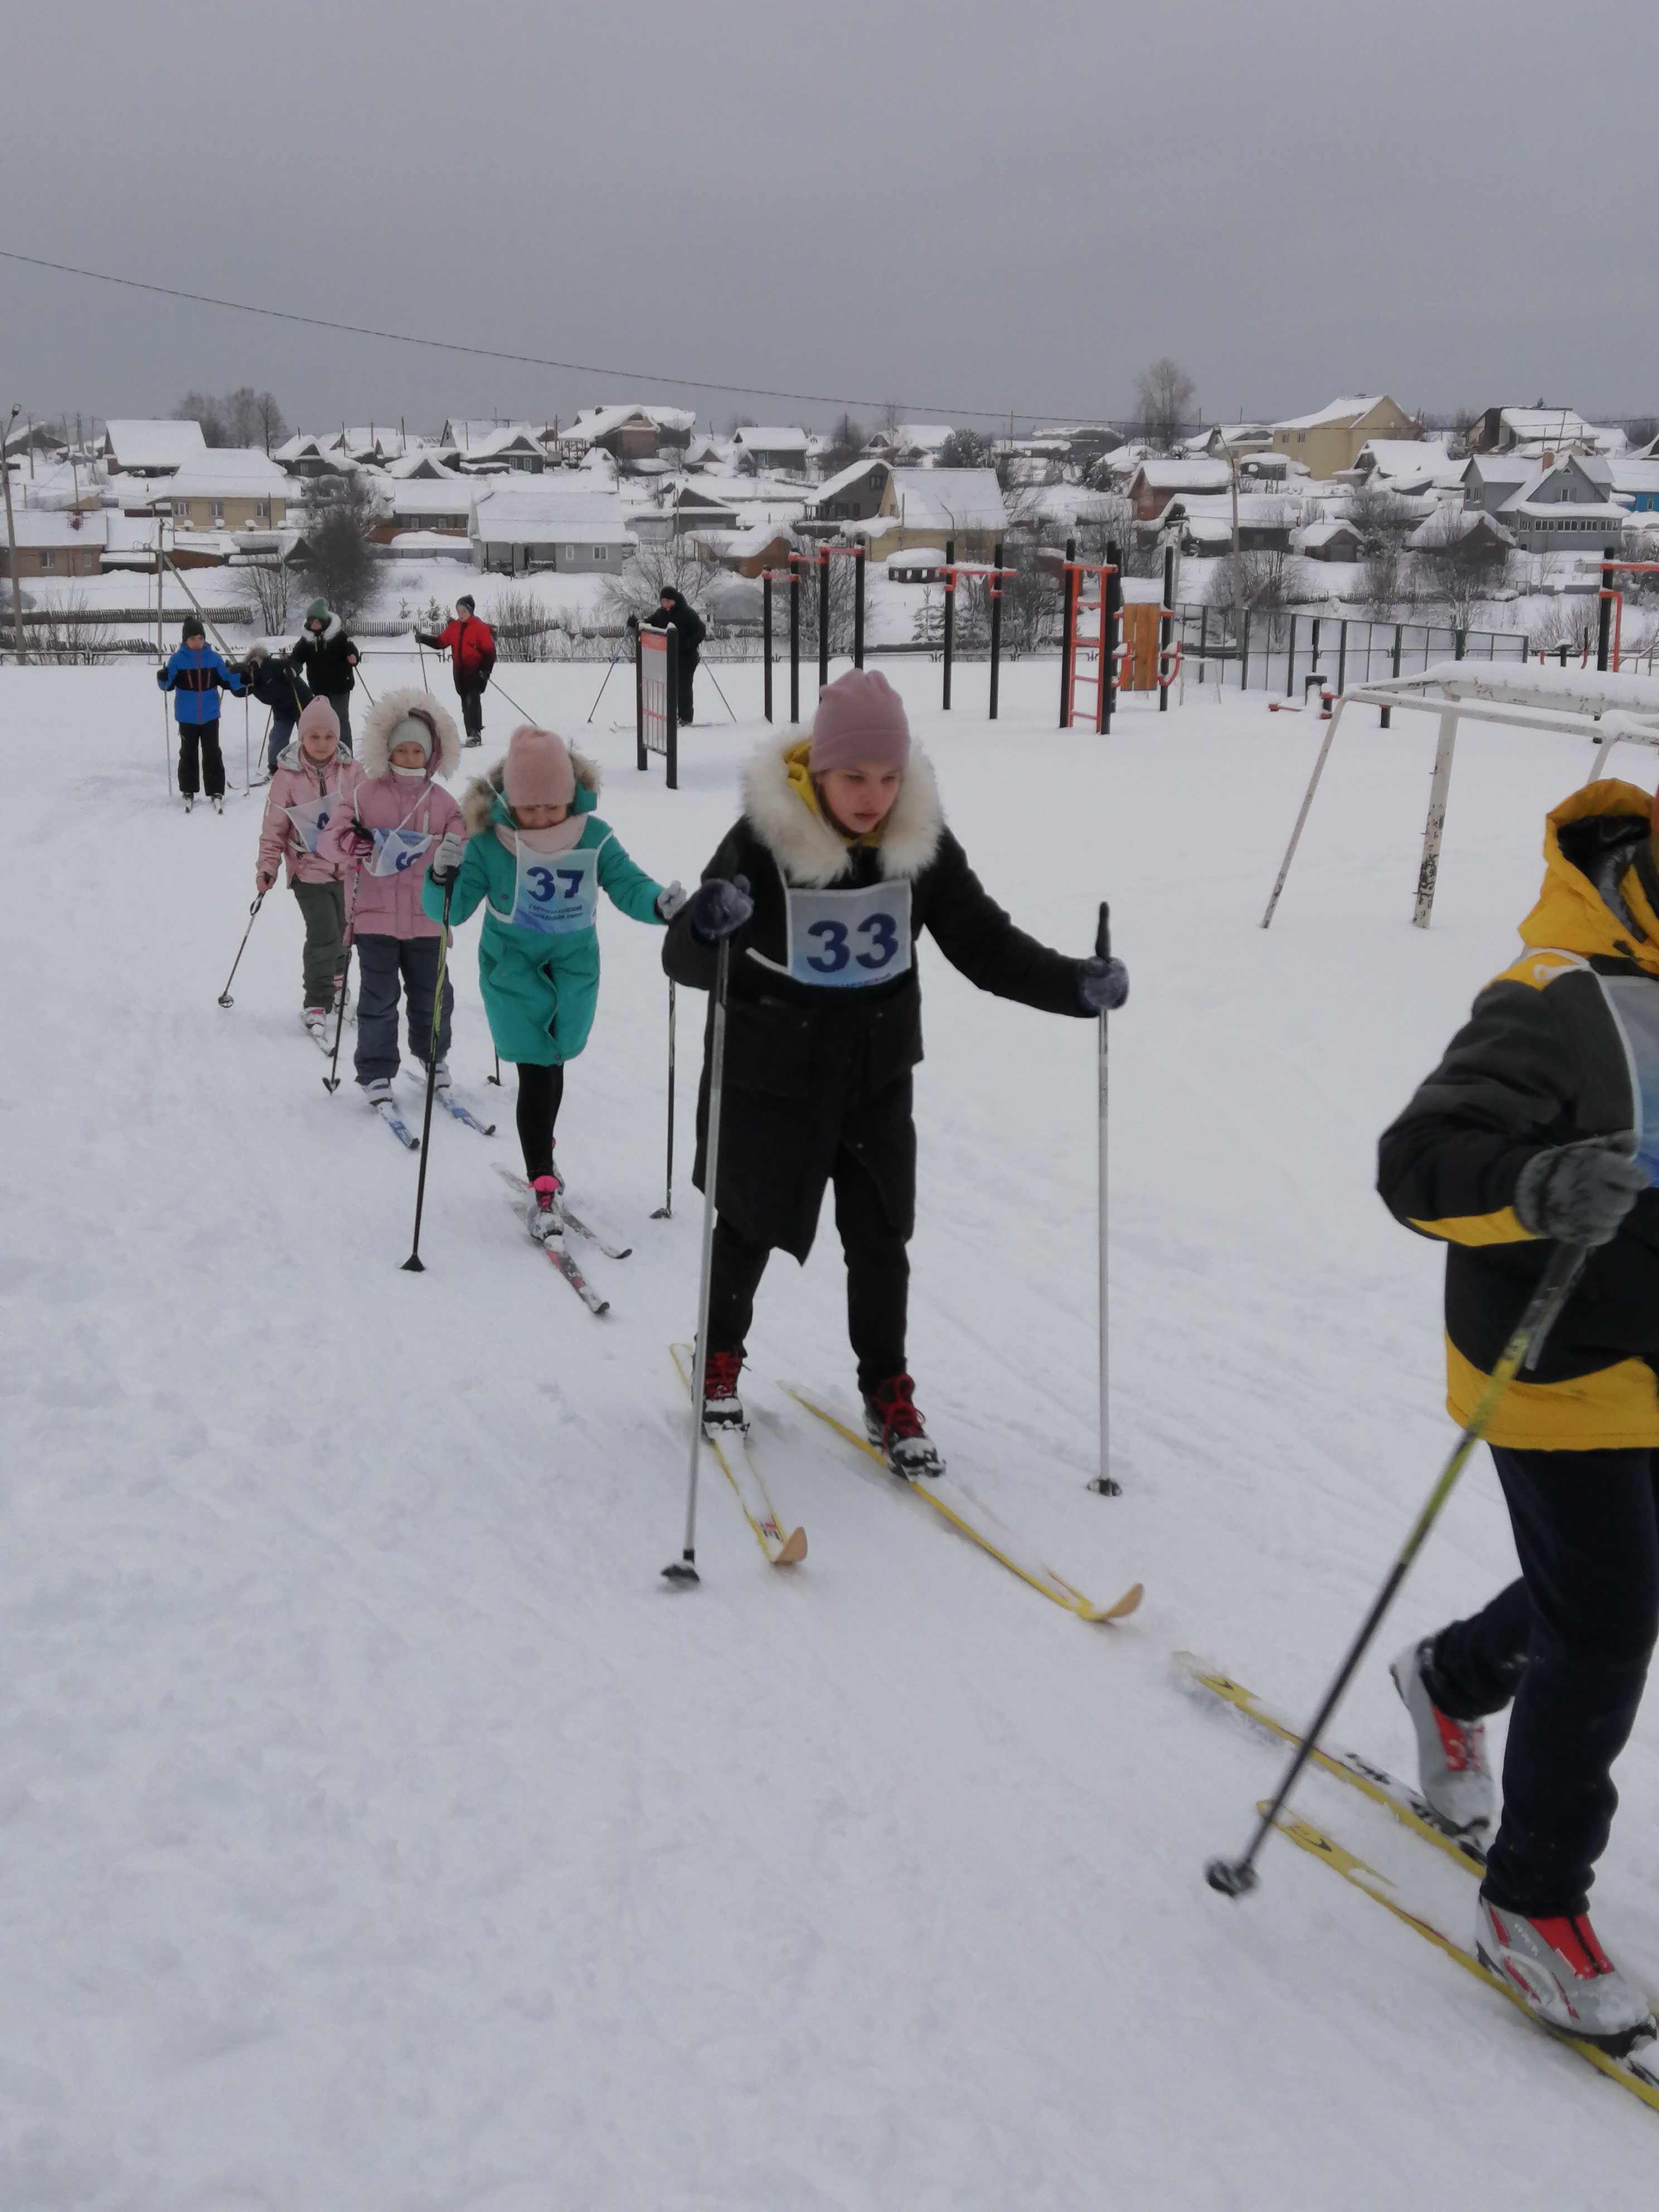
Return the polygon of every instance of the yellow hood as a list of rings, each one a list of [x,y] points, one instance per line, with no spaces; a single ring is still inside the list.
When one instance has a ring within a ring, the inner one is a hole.
[[[857,837],[848,839],[836,823],[830,823],[825,816],[810,769],[811,737],[790,746],[784,755],[789,787],[812,812],[847,843],[877,848],[880,848],[886,821],[878,824],[875,829]]]
[[[1545,845],[1546,875],[1539,899],[1519,928],[1522,942],[1534,947],[1555,947],[1586,957],[1633,958],[1649,972],[1659,977],[1659,920],[1633,866],[1626,871],[1618,888],[1646,939],[1633,939],[1623,921],[1609,908],[1592,880],[1562,853],[1559,831],[1575,823],[1598,817],[1625,816],[1648,825],[1655,802],[1646,792],[1629,783],[1608,780],[1582,787],[1547,816]]]

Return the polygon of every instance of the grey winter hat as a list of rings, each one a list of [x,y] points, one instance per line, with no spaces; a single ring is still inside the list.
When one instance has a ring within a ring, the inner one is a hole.
[[[430,763],[434,756],[436,742],[434,728],[431,721],[417,710],[406,714],[391,731],[387,743],[387,758],[400,744],[415,742],[421,746],[426,761]]]

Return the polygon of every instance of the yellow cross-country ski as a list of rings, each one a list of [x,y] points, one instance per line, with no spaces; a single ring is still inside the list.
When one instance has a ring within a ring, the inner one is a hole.
[[[778,1520],[759,1471],[749,1455],[746,1436],[741,1437],[739,1450],[729,1451],[723,1441],[705,1431],[705,1440],[732,1486],[749,1522],[769,1562],[775,1565],[793,1565],[807,1556],[807,1539],[803,1527],[786,1534]],[[690,1396],[692,1389],[696,1360],[691,1346],[676,1343],[671,1347],[674,1363]]]
[[[1137,1582],[1110,1606],[1100,1607],[1042,1562],[1016,1533],[948,1476],[919,1478],[904,1485],[945,1520],[1043,1595],[1088,1623],[1115,1621],[1132,1614],[1142,1601],[1143,1586]],[[781,1387],[799,1403],[890,1474],[884,1455],[834,1410],[799,1386],[786,1382]]]

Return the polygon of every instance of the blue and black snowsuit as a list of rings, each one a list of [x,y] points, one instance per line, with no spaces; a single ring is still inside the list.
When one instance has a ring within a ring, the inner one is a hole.
[[[194,796],[203,782],[209,797],[223,796],[225,775],[218,735],[220,689],[242,696],[242,679],[216,651],[205,646],[181,646],[156,676],[159,687],[175,695],[175,716],[179,737],[179,786],[181,793]]]

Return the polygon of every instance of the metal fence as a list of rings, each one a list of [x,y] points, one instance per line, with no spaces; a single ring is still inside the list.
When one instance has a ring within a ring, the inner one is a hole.
[[[1412,673],[1444,659],[1466,659],[1497,662],[1524,662],[1531,657],[1528,635],[1516,630],[1459,629],[1449,623],[1376,623],[1366,619],[1278,610],[1245,611],[1237,638],[1233,637],[1227,609],[1206,605],[1176,607],[1176,627],[1184,671],[1198,678],[1288,696],[1317,676],[1334,690],[1384,678]]]

